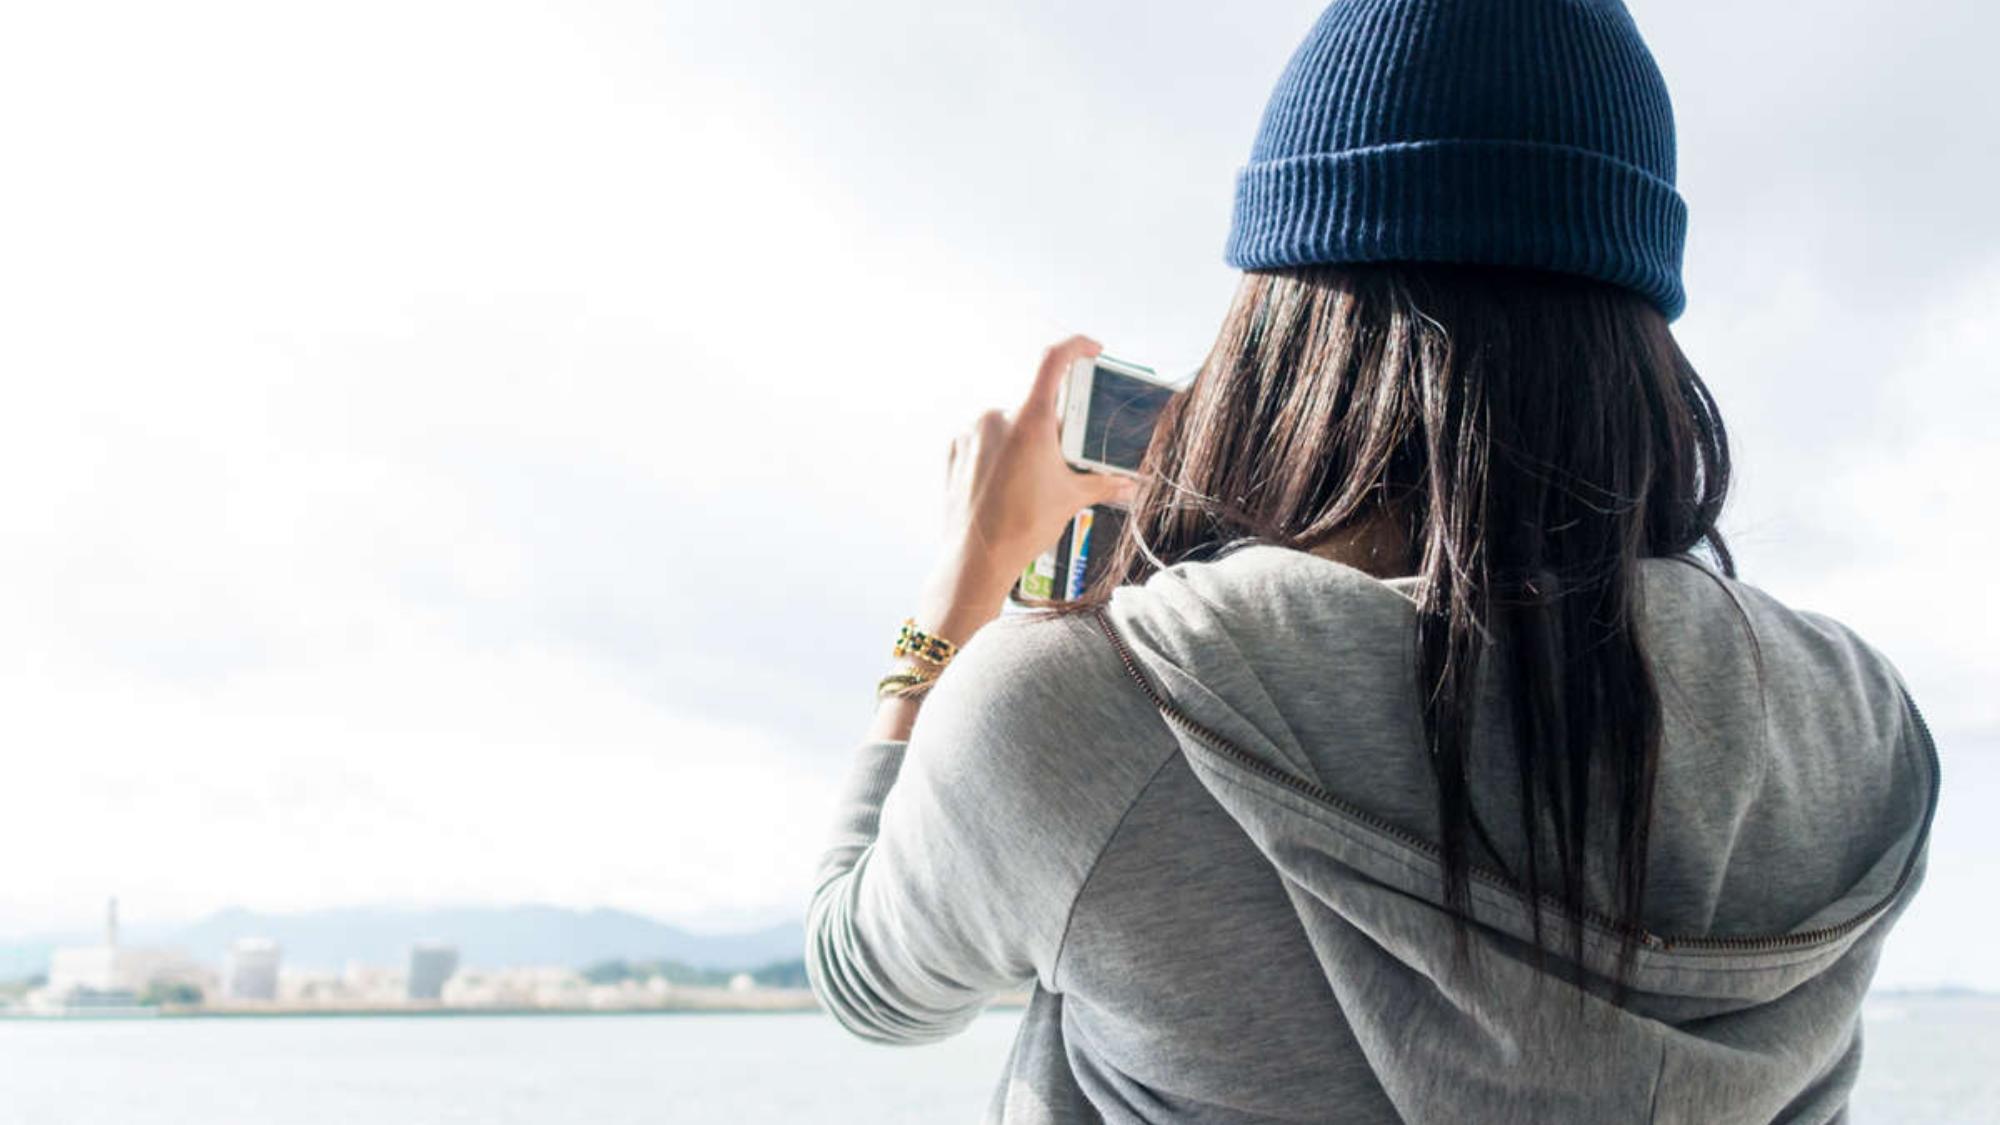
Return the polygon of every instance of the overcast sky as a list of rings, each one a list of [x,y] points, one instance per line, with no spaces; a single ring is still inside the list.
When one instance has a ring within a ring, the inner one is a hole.
[[[0,3],[0,365],[0,743],[7,747],[0,933],[86,926],[115,892],[134,921],[172,921],[234,903],[271,911],[368,902],[545,902],[626,907],[706,929],[797,917],[834,783],[864,723],[883,648],[930,558],[943,443],[973,413],[1017,398],[1041,346],[1073,330],[1176,373],[1200,362],[1237,276],[1220,261],[1231,187],[1271,85],[1318,3],[694,3],[360,0],[337,4]],[[1729,530],[1747,580],[1852,624],[1900,665],[1939,733],[1948,774],[1929,887],[1883,964],[1884,983],[2000,982],[1975,928],[2000,922],[1978,867],[1999,859],[2000,703],[1991,482],[2000,476],[2000,252],[1991,210],[2000,132],[1987,58],[2000,18],[1974,0],[1815,6],[1650,0],[1633,6],[1674,92],[1691,224],[1680,340],[1721,400],[1742,468]]]

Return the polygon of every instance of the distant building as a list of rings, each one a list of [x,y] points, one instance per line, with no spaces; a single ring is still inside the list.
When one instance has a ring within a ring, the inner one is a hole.
[[[353,992],[344,982],[341,974],[324,970],[281,968],[278,978],[278,1000],[284,1003],[297,1006],[340,1006],[352,998]]]
[[[235,941],[226,959],[223,982],[224,997],[232,1000],[271,1001],[277,1000],[281,958],[280,946],[268,939],[252,938]]]
[[[566,967],[542,967],[528,966],[485,971],[466,970],[455,973],[443,988],[441,998],[446,1005],[455,1008],[532,1009],[579,1009],[589,1006],[590,994],[588,983],[580,973]]]
[[[369,965],[350,961],[340,976],[340,993],[358,1002],[381,1004],[388,1004],[408,998],[408,981],[406,975],[397,969]]]
[[[31,1006],[42,1009],[126,1007],[148,1001],[149,996],[163,989],[179,989],[187,995],[199,995],[207,981],[199,966],[180,951],[130,948],[120,945],[116,898],[108,906],[104,945],[62,948],[53,950],[46,984],[28,997]]]
[[[459,957],[456,946],[441,944],[425,943],[412,946],[407,977],[407,999],[414,1001],[437,1001],[441,999],[445,984],[457,970]]]
[[[109,946],[55,949],[52,953],[46,984],[41,991],[54,1006],[128,1006],[137,1004],[140,985],[131,969],[131,953]]]

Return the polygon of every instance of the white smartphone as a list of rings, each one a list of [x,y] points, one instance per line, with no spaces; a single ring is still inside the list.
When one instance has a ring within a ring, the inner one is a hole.
[[[1177,388],[1155,374],[1154,370],[1101,355],[1078,358],[1065,379],[1059,406],[1061,446],[1064,458],[1076,468],[1136,477],[1161,412]]]

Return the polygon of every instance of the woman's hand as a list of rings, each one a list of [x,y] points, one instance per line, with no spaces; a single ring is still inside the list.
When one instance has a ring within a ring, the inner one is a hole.
[[[994,616],[1021,572],[1058,540],[1066,523],[1081,509],[1096,503],[1128,501],[1134,486],[1129,478],[1073,470],[1061,456],[1057,402],[1067,373],[1077,358],[1097,356],[1102,346],[1087,337],[1073,336],[1047,350],[1027,397],[1011,415],[989,410],[952,442],[948,459],[946,497],[946,551],[919,606],[919,625],[960,645]]]
[[[1128,478],[1073,470],[1061,456],[1057,402],[1066,373],[1077,358],[1098,355],[1102,346],[1086,337],[1074,336],[1047,350],[1028,396],[1011,416],[990,410],[951,443],[947,467],[946,502],[946,551],[919,601],[915,618],[920,627],[961,646],[996,616],[1014,582],[1033,560],[1056,543],[1065,525],[1079,510],[1096,503],[1129,501],[1135,486]],[[922,698],[890,697],[879,702],[869,737],[878,740],[907,740]]]

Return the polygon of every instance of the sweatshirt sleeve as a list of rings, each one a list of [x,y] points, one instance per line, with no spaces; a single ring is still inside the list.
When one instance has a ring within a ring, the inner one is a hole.
[[[1170,734],[1117,668],[1104,639],[1076,618],[1006,617],[981,630],[954,660],[927,698],[908,743],[877,742],[861,745],[842,791],[808,911],[806,965],[817,998],[851,1033],[875,1041],[918,1044],[961,1031],[994,994],[1039,978],[1049,988],[1072,904],[1116,826],[1173,746]]]

